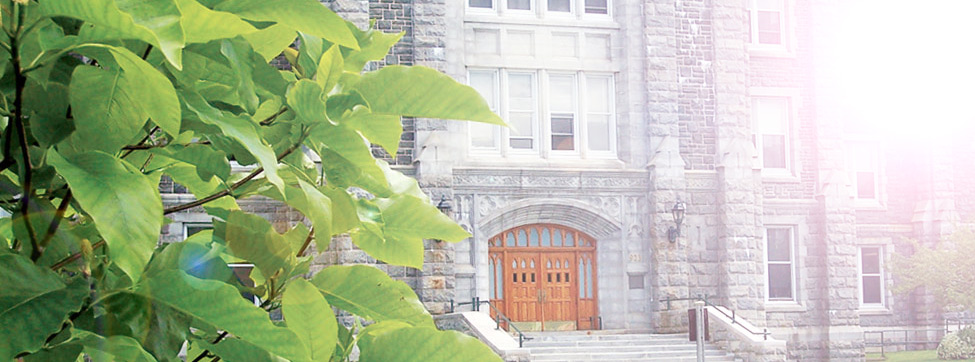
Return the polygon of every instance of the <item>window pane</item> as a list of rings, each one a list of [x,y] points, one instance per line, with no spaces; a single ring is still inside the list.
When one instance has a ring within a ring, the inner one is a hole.
[[[764,10],[784,10],[784,0],[758,0],[756,6],[757,4],[757,9]]]
[[[880,274],[880,257],[879,248],[861,248],[861,258],[862,274]]]
[[[550,86],[550,107],[553,112],[559,112],[574,113],[575,109],[574,95],[576,87],[575,77],[571,76],[552,76],[549,78]]]
[[[569,12],[570,10],[570,0],[548,0],[548,11]]]
[[[781,39],[781,12],[765,11],[758,11],[757,15],[758,19],[758,43],[763,44],[782,44]]]
[[[872,172],[856,172],[857,190],[857,197],[863,199],[874,199],[876,195],[874,173]]]
[[[878,304],[882,303],[882,292],[880,276],[863,276],[863,304]]]
[[[516,149],[533,149],[533,140],[524,138],[511,138],[509,141],[509,147]]]
[[[590,150],[603,151],[610,151],[610,115],[594,114],[589,114],[587,119],[588,135],[588,146]]]
[[[763,162],[765,168],[787,168],[786,157],[786,153],[785,136],[781,135],[763,135]]]
[[[530,0],[508,0],[507,5],[508,9],[525,10],[530,10],[531,8],[530,4]]]
[[[780,97],[776,98],[768,97],[756,98],[753,103],[753,112],[757,117],[757,121],[755,125],[757,128],[757,133],[770,134],[768,133],[781,134],[785,134],[788,132],[789,106],[788,99]]]
[[[530,239],[529,246],[534,247],[538,247],[539,245],[539,237],[537,229],[531,229],[530,232]]]
[[[606,77],[587,77],[586,80],[587,102],[588,112],[607,113],[611,113],[610,104],[610,78]]]
[[[792,284],[791,265],[787,264],[770,264],[768,267],[769,299],[792,299]]]
[[[553,114],[551,126],[552,128],[552,150],[574,150],[574,137],[573,124],[574,122],[573,115],[569,114]]]
[[[771,228],[767,230],[768,257],[768,261],[773,262],[787,262],[791,261],[791,244],[790,239],[791,233],[791,229],[785,228]]]
[[[469,5],[470,7],[481,8],[492,8],[492,0],[469,0]]]
[[[212,224],[198,224],[196,225],[187,225],[186,228],[186,237],[189,237],[193,235],[202,231],[208,230],[212,230],[213,228]]]
[[[533,77],[529,74],[510,74],[508,78],[509,104],[509,108],[517,110],[533,110],[535,107],[533,89]]]
[[[475,122],[468,123],[471,139],[472,146],[477,147],[492,148],[496,147],[496,140],[495,136],[496,132],[496,126],[488,124]]]
[[[492,260],[489,264],[489,298],[492,300],[497,299],[495,291],[497,288],[496,281],[495,264]]]
[[[585,0],[585,12],[592,14],[607,14],[608,12],[607,0]]]

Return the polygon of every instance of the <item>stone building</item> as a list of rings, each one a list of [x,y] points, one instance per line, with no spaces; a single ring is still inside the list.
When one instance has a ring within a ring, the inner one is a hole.
[[[864,115],[845,111],[838,77],[831,72],[844,58],[829,46],[842,35],[834,25],[846,2],[823,0],[324,0],[335,12],[364,26],[372,19],[381,30],[406,32],[382,64],[428,65],[476,88],[512,128],[425,119],[406,119],[399,155],[380,155],[418,180],[434,200],[451,199],[454,218],[475,236],[453,246],[429,241],[423,271],[385,266],[390,274],[410,284],[433,313],[443,312],[452,300],[489,299],[528,328],[545,319],[549,327],[575,329],[603,328],[666,332],[686,330],[686,302],[665,303],[667,299],[705,296],[788,342],[789,359],[859,359],[864,355],[864,330],[893,327],[939,325],[944,317],[925,294],[895,295],[890,290],[894,281],[883,265],[891,253],[909,252],[908,237],[932,243],[975,209],[974,167],[964,160],[975,153],[972,143],[958,136],[924,146],[907,139],[881,143],[860,121]],[[340,240],[322,256],[322,263],[370,262],[368,256]],[[681,200],[687,214],[674,240],[668,235],[675,222],[671,209]],[[269,217],[284,221],[292,217],[286,210],[265,205]],[[188,214],[175,218],[170,230],[198,221]]]

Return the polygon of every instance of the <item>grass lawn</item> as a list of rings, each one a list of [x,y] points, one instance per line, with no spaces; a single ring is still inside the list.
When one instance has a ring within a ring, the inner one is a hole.
[[[906,362],[942,362],[946,360],[938,360],[937,353],[935,350],[924,350],[920,351],[907,351],[886,353],[886,360],[878,353],[868,353],[865,358],[869,361]],[[975,360],[967,360],[965,361],[975,362]]]

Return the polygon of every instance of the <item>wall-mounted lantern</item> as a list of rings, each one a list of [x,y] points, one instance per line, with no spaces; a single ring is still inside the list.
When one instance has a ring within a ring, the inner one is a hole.
[[[678,197],[676,202],[671,210],[672,214],[676,227],[673,226],[669,228],[668,233],[668,238],[671,243],[675,243],[677,239],[681,234],[681,225],[684,219],[686,207],[684,202]]]
[[[446,195],[442,195],[440,200],[438,204],[436,205],[437,209],[441,211],[441,212],[449,217],[450,215],[451,217],[452,206],[451,202],[446,198]]]

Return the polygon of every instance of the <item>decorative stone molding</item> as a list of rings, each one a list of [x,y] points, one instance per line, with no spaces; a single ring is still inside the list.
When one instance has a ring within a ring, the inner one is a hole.
[[[567,226],[584,232],[597,239],[607,237],[621,231],[620,220],[610,220],[606,215],[595,212],[593,205],[569,199],[525,199],[502,205],[480,219],[478,223],[478,228],[482,235],[493,236],[515,226],[537,223],[554,223]]]

